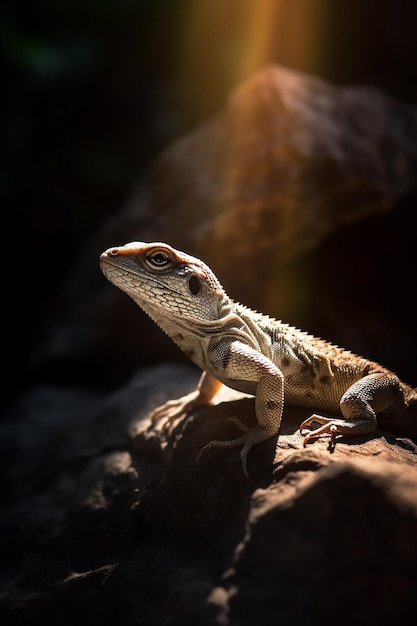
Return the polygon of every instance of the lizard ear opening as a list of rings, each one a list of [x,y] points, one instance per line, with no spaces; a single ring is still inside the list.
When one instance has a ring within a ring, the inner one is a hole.
[[[199,293],[200,289],[200,282],[197,276],[193,275],[189,277],[189,286],[191,294],[195,296]]]

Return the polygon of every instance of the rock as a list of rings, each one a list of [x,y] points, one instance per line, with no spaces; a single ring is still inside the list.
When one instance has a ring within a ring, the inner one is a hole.
[[[343,226],[379,216],[396,207],[399,200],[417,188],[417,110],[370,87],[337,87],[327,81],[270,65],[238,88],[218,115],[164,151],[151,166],[149,174],[124,208],[98,230],[97,235],[81,256],[58,305],[47,324],[45,336],[31,362],[35,369],[91,380],[93,376],[98,384],[120,384],[137,366],[166,359],[178,359],[180,354],[127,298],[103,279],[98,268],[98,256],[105,248],[135,240],[147,241],[162,240],[201,258],[211,266],[231,296],[249,306],[294,324],[291,315],[318,307],[320,283],[311,297],[290,264],[338,233]],[[372,255],[379,255],[380,245],[374,229],[366,241],[367,257],[361,257],[364,249],[357,247],[344,266],[344,280],[354,282],[357,299],[369,300],[368,284],[358,285],[357,276]],[[335,248],[340,251],[345,242],[336,240]],[[118,368],[108,368],[106,362],[118,363]],[[402,250],[402,241],[397,242],[397,253]],[[134,331],[140,325],[145,332]],[[301,287],[293,287],[298,279]]]
[[[224,388],[216,405],[197,412],[177,424],[167,438],[158,425],[150,429],[148,414],[152,406],[193,389],[199,374],[192,368],[161,366],[140,371],[115,393],[90,395],[84,409],[85,391],[73,389],[68,404],[68,389],[44,388],[38,404],[43,407],[44,419],[37,422],[37,436],[32,439],[33,426],[22,410],[33,405],[33,396],[20,403],[20,422],[11,414],[9,423],[2,423],[0,435],[6,430],[20,471],[8,476],[13,488],[0,513],[2,563],[0,573],[0,620],[3,625],[98,623],[142,624],[271,624],[326,623],[337,616],[338,623],[367,623],[370,614],[376,623],[409,622],[415,612],[417,520],[417,448],[411,441],[380,432],[337,443],[332,454],[324,440],[304,448],[298,426],[307,411],[287,406],[280,436],[256,447],[249,453],[249,481],[243,476],[238,449],[210,450],[195,464],[195,454],[208,440],[234,437],[237,428],[226,420],[235,414],[249,425],[254,422],[254,399]],[[57,426],[52,438],[47,431],[53,415]],[[23,462],[28,454],[32,463]]]

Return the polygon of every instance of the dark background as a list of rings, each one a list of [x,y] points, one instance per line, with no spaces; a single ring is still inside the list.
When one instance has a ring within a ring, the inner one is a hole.
[[[271,21],[269,45],[259,55],[247,55],[254,7],[266,11],[273,0],[40,0],[34,1],[4,0],[1,9],[1,48],[2,82],[1,115],[3,148],[1,154],[3,365],[9,377],[3,378],[6,396],[18,392],[25,375],[25,360],[38,336],[38,327],[47,306],[55,298],[75,259],[102,221],[124,205],[134,184],[141,179],[153,158],[167,145],[220,110],[232,89],[268,61],[317,75],[340,84],[372,84],[399,99],[415,105],[417,97],[417,3],[413,0],[293,0],[275,1],[276,10]],[[398,230],[406,228],[399,217]]]

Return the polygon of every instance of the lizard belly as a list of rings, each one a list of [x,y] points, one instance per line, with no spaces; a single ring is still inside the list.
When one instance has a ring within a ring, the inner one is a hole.
[[[298,406],[305,407],[314,408],[318,410],[326,410],[330,412],[340,414],[340,400],[341,396],[338,394],[320,391],[307,388],[302,389],[286,385],[285,388],[285,403]]]
[[[334,413],[341,414],[340,401],[344,393],[353,383],[359,377],[353,378],[346,376],[334,376],[322,375],[320,378],[313,377],[305,378],[301,381],[296,377],[289,376],[285,380],[285,402],[290,404],[324,410]]]
[[[290,376],[284,379],[284,402],[288,404],[314,408],[328,411],[334,413],[340,413],[340,400],[345,390],[350,386],[351,381],[342,386],[332,379],[315,383],[311,380],[307,385],[305,379],[301,385],[299,380],[295,380],[295,377]],[[214,375],[220,382],[229,387],[245,394],[256,395],[258,381],[236,380],[226,377],[219,376],[217,371]]]

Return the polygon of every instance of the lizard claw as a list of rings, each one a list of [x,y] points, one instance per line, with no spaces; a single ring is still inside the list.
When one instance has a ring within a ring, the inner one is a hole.
[[[324,435],[330,435],[332,448],[334,449],[335,443],[335,438],[339,431],[338,425],[335,419],[314,414],[302,422],[300,426],[300,431],[303,431],[306,427],[311,425],[313,422],[317,422],[322,425],[320,427],[313,430],[304,435],[303,446],[304,448],[310,440],[321,437]]]
[[[242,445],[240,456],[243,472],[246,478],[249,478],[247,467],[247,458],[252,447],[268,439],[277,433],[275,430],[271,431],[259,426],[250,428],[245,426],[245,433],[238,437],[230,440],[213,440],[209,442],[200,449],[195,458],[196,463],[200,460],[201,456],[214,447],[224,448],[235,447]],[[232,418],[235,423],[237,418]]]
[[[195,462],[198,463],[202,455],[206,453],[209,450],[215,447],[233,447],[245,443],[240,453],[242,468],[244,474],[246,478],[249,478],[247,467],[247,455],[252,445],[247,445],[246,436],[242,434],[242,436],[232,440],[227,440],[223,441],[217,440],[213,440],[204,445],[198,452],[195,458]]]
[[[232,423],[238,427],[238,428],[244,432],[248,432],[248,431],[252,430],[252,428],[248,426],[235,416],[228,418],[228,422]]]

